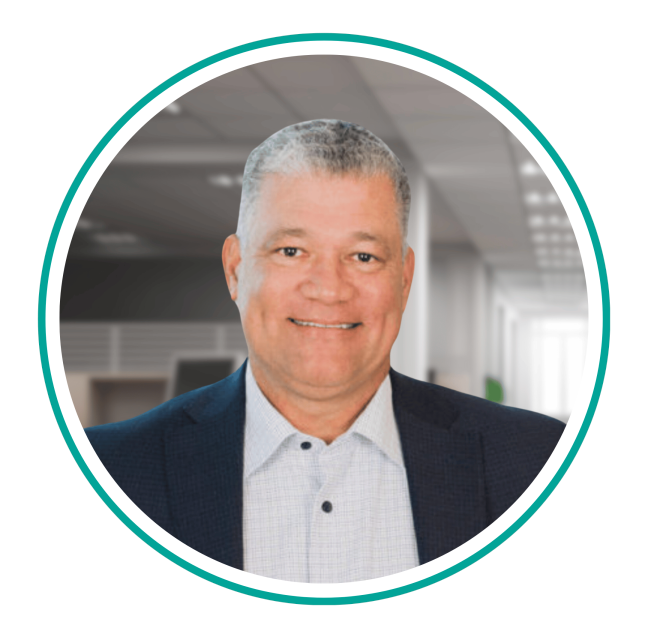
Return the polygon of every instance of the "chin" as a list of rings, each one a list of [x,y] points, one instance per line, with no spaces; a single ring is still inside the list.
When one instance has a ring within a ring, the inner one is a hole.
[[[321,387],[325,388],[336,387],[351,383],[354,379],[362,373],[359,366],[352,361],[343,361],[342,359],[332,360],[323,357],[312,360],[303,360],[296,362],[287,370],[288,376],[292,378],[297,382],[303,385],[309,385],[317,388]]]

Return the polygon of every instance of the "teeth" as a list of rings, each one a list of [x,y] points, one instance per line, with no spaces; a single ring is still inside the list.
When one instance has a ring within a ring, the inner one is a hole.
[[[297,325],[302,326],[324,328],[351,329],[361,324],[358,323],[351,323],[333,324],[329,325],[316,323],[307,321],[301,321],[290,318],[290,321]]]

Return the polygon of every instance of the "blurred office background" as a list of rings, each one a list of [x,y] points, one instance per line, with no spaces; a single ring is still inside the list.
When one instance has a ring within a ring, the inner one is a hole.
[[[587,330],[587,296],[580,255],[567,216],[549,181],[519,141],[498,121],[471,100],[442,83],[402,67],[368,59],[339,56],[307,56],[264,62],[217,78],[188,93],[151,119],[118,154],[95,188],[81,216],[68,255],[61,297],[61,335],[64,363],[73,401],[84,427],[140,414],[182,391],[220,379],[246,357],[247,349],[235,304],[229,298],[221,266],[221,248],[225,237],[236,229],[243,166],[250,151],[272,133],[291,123],[317,118],[338,118],[363,125],[383,139],[398,154],[409,172],[413,195],[409,240],[417,255],[417,273],[401,332],[392,352],[392,366],[410,376],[567,420],[583,370]]]

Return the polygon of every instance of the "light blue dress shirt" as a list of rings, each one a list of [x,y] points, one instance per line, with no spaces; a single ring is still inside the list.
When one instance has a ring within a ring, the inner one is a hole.
[[[245,571],[277,579],[313,583],[338,583],[375,578],[407,570],[419,564],[407,479],[393,407],[391,381],[387,376],[373,398],[348,431],[327,446],[323,440],[300,433],[271,405],[256,383],[250,367],[246,368],[246,419],[245,423],[243,531]]]

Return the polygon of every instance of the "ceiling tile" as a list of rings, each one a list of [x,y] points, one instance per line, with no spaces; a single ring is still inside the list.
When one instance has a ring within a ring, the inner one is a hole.
[[[181,115],[168,117],[156,116],[141,128],[131,139],[130,143],[161,141],[215,141],[217,137],[214,131],[191,117]]]
[[[433,88],[408,89],[402,88],[381,89],[376,92],[379,100],[383,105],[389,114],[398,118],[404,117],[425,116],[436,118],[458,118],[469,117],[490,120],[494,119],[486,110],[465,96],[453,89],[440,86]]]
[[[353,57],[351,60],[370,86],[375,88],[388,87],[397,87],[401,88],[418,87],[424,87],[428,88],[441,83],[431,77],[401,66],[365,58]]]

